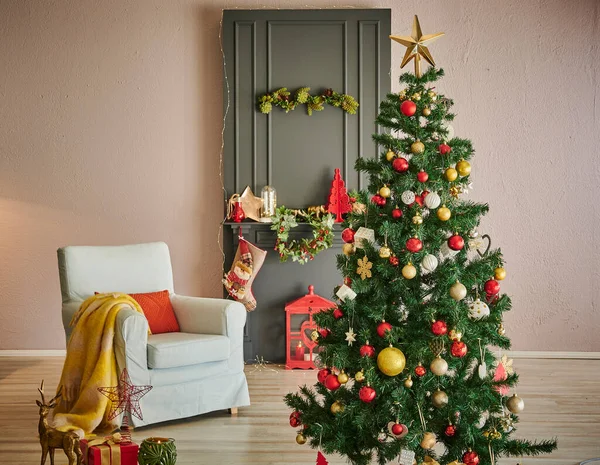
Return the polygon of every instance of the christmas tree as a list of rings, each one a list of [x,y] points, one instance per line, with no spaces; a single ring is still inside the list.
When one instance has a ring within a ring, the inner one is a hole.
[[[303,385],[298,393],[288,394],[284,400],[291,409],[290,424],[298,428],[296,440],[328,453],[341,453],[353,464],[386,463],[392,460],[408,465],[425,463],[447,465],[493,465],[499,457],[546,454],[557,448],[554,440],[532,441],[513,438],[519,413],[524,409],[524,400],[510,392],[519,381],[506,358],[501,359],[498,350],[511,348],[502,325],[502,314],[512,308],[510,298],[500,293],[500,283],[506,276],[501,250],[479,251],[478,225],[489,206],[460,198],[470,187],[472,143],[451,135],[452,100],[434,90],[434,83],[444,76],[443,70],[432,67],[421,75],[420,58],[435,66],[426,44],[443,34],[422,35],[416,16],[411,37],[390,37],[408,47],[402,65],[413,59],[416,72],[402,75],[400,81],[404,88],[397,94],[391,94],[381,103],[377,123],[390,131],[373,137],[382,149],[380,159],[358,159],[356,169],[369,175],[369,189],[354,196],[367,208],[355,208],[346,218],[343,255],[338,256],[338,267],[345,279],[337,293],[340,307],[314,315],[320,329],[319,334],[321,368],[314,389]]]

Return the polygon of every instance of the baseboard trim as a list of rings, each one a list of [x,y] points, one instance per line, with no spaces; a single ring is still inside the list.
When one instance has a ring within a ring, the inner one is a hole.
[[[67,351],[63,349],[61,350],[0,350],[0,357],[9,357],[7,356],[15,357],[19,356],[30,357],[40,357],[61,356],[65,356]]]

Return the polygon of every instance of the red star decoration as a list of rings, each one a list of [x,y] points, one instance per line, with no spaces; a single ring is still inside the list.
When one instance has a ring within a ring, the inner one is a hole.
[[[108,420],[112,420],[125,411],[143,421],[142,411],[139,404],[139,400],[152,389],[152,385],[138,386],[133,385],[126,369],[124,369],[121,374],[118,385],[114,387],[101,387],[97,389],[112,402]]]

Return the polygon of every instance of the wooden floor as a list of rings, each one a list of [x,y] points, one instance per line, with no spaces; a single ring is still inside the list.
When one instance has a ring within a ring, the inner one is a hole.
[[[222,411],[181,421],[166,423],[136,430],[133,437],[139,442],[149,436],[175,437],[178,450],[178,464],[228,464],[315,464],[316,452],[305,446],[297,446],[294,440],[295,433],[288,423],[289,412],[282,401],[282,396],[299,384],[314,383],[315,373],[311,371],[289,371],[276,367],[277,371],[254,371],[253,366],[247,366],[247,373],[253,406],[241,409],[237,417],[232,417]],[[573,465],[590,458],[600,457],[600,360],[545,360],[517,359],[514,364],[521,377],[519,393],[526,401],[526,411],[522,414],[518,435],[527,438],[558,437],[560,449],[553,455],[540,458],[502,459],[499,464]],[[38,410],[35,404],[40,379],[45,378],[48,390],[58,382],[63,359],[59,357],[0,357],[0,464],[40,464],[40,451],[37,435]],[[347,463],[339,457],[327,457],[331,465]],[[57,465],[67,464],[65,456],[57,453]]]

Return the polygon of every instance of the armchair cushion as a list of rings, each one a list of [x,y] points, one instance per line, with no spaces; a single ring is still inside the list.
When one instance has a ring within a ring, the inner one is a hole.
[[[150,330],[153,334],[157,334],[173,332],[179,332],[180,328],[171,303],[168,290],[146,293],[129,294],[140,305],[149,324]]]
[[[227,360],[230,355],[230,342],[228,337],[221,335],[193,334],[177,332],[172,333],[154,334],[148,337],[147,352],[147,358],[148,368],[157,369],[178,367]]]

